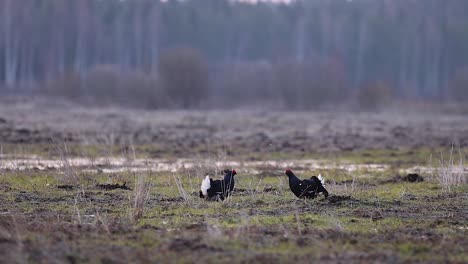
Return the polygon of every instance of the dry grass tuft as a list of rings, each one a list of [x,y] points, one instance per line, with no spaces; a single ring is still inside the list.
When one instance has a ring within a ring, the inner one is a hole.
[[[181,178],[180,174],[172,173],[173,178],[178,190],[178,192],[181,198],[187,203],[191,203],[194,201],[193,196],[191,196],[189,192],[187,192],[183,184],[182,177]],[[189,174],[190,176],[190,173]]]
[[[65,179],[62,179],[64,183],[79,186],[80,184],[80,180],[78,174],[75,169],[72,165],[70,161],[70,153],[68,147],[68,146],[64,141],[63,144],[57,144],[56,147],[57,150],[60,155],[60,158],[62,165],[61,167],[64,178]]]
[[[150,196],[150,191],[153,185],[148,180],[146,173],[141,175],[135,175],[135,185],[133,193],[130,197],[130,215],[129,215],[131,222],[136,222],[143,217],[145,211],[145,207],[149,200]]]
[[[440,185],[442,186],[442,190],[446,192],[452,192],[452,187],[457,186],[468,183],[468,178],[466,173],[464,170],[464,161],[463,154],[460,148],[458,149],[458,153],[454,153],[454,148],[453,145],[446,160],[441,152],[440,162],[439,160],[440,166],[436,171]]]

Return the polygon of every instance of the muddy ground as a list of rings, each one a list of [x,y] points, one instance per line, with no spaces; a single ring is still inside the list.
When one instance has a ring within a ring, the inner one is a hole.
[[[99,144],[118,145],[127,150],[133,145],[148,146],[147,151],[154,157],[169,155],[183,157],[198,155],[215,154],[221,150],[230,155],[253,153],[308,153],[338,151],[352,151],[370,149],[384,149],[389,150],[402,149],[447,147],[454,143],[462,147],[468,147],[468,117],[464,115],[451,115],[427,112],[421,113],[408,113],[400,112],[372,114],[368,113],[341,113],[279,112],[238,110],[228,111],[155,111],[86,108],[62,102],[36,101],[32,103],[0,104],[0,143],[21,144],[29,143],[38,144],[48,144],[52,142],[65,142],[89,145]]]
[[[467,169],[468,119],[462,116],[442,114],[284,113],[253,111],[208,112],[150,111],[86,108],[65,103],[40,101],[33,103],[0,104],[0,263],[318,263],[468,263],[468,198]],[[199,183],[207,173],[216,178],[221,177],[220,170],[234,166],[238,173],[234,195],[224,202],[208,202],[198,198]],[[293,168],[302,179],[320,173],[326,178],[326,187],[332,196],[305,201],[298,199],[291,193],[283,171],[285,167]]]

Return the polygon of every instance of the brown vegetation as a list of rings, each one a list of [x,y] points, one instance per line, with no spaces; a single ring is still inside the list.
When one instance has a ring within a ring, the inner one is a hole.
[[[182,49],[171,50],[162,54],[159,63],[159,76],[161,80],[161,83],[167,93],[177,106],[184,108],[190,108],[200,106],[200,102],[207,100],[208,90],[208,83],[209,79],[207,65],[203,57],[198,51],[188,48],[184,48]]]
[[[450,96],[455,100],[461,102],[468,102],[468,67],[459,70],[455,75],[449,86]]]
[[[364,85],[361,88],[358,92],[357,97],[358,104],[361,109],[368,110],[378,110],[384,108],[390,104],[392,98],[391,89],[386,83],[379,81],[376,82],[371,82]]]

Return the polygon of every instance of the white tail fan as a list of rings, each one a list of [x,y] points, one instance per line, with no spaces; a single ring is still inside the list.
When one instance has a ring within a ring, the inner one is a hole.
[[[320,180],[323,186],[324,184],[325,186],[325,180],[320,173],[318,176],[319,181]]]
[[[208,174],[202,182],[201,187],[201,191],[204,196],[207,196],[208,195],[207,190],[210,189],[211,185],[210,182],[210,178]]]

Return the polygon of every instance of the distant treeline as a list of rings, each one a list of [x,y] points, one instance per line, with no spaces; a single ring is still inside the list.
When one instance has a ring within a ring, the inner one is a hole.
[[[299,108],[310,108],[351,98],[365,107],[375,107],[394,98],[425,100],[468,100],[468,0],[318,0],[294,1],[290,4],[257,3],[253,4],[228,0],[171,0],[162,2],[157,0],[1,0],[0,8],[0,91],[12,93],[34,92],[65,96],[79,100],[115,103],[147,107],[196,107],[202,104],[223,105],[238,102],[279,102]]]

